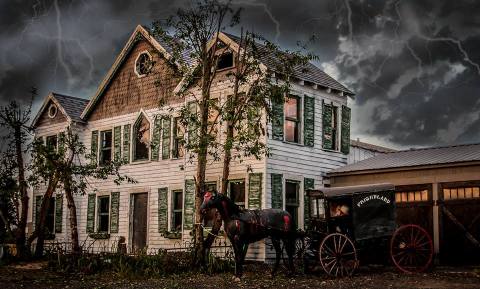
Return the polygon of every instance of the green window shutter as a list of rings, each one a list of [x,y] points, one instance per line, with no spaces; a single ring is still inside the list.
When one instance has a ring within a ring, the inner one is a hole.
[[[185,180],[185,191],[184,212],[184,222],[183,222],[185,230],[189,230],[193,229],[194,215],[194,211],[195,189],[195,181],[193,180]]]
[[[252,173],[250,174],[249,175],[249,180],[248,201],[248,205],[249,209],[261,209],[262,199],[262,186],[263,174],[261,173]]]
[[[97,130],[91,132],[91,148],[92,162],[93,164],[97,164],[98,162],[98,141],[99,134]]]
[[[273,174],[272,172],[271,177],[271,198],[272,208],[277,209],[283,209],[283,178],[282,174]]]
[[[314,132],[315,112],[315,98],[306,96],[304,96],[304,145],[313,147],[314,145]]]
[[[119,204],[120,198],[120,192],[112,192],[111,195],[111,205],[110,226],[110,232],[113,233],[118,233],[119,229],[119,210],[120,202]]]
[[[350,130],[351,114],[351,110],[349,107],[345,106],[342,105],[342,110],[341,117],[342,115],[341,124],[341,152],[345,154],[348,154],[350,149]]]
[[[332,149],[333,143],[333,129],[331,124],[333,115],[332,105],[325,104],[322,100],[322,119],[323,117],[322,124],[323,135],[322,142],[322,147],[325,149]]]
[[[64,132],[60,132],[57,137],[58,139],[58,151],[60,152],[64,150],[65,148],[65,134]]]
[[[152,139],[152,143],[151,150],[152,148],[151,155],[151,160],[159,160],[159,152],[160,144],[161,130],[162,120],[160,116],[156,116],[154,122],[153,135]]]
[[[282,140],[283,142],[284,136],[284,104],[283,100],[284,99],[276,101],[272,101],[272,138],[275,140]]]
[[[121,161],[121,126],[115,126],[114,129],[114,161],[118,162]]]
[[[123,126],[123,162],[128,163],[130,162],[130,147],[131,129],[131,125],[129,124]]]
[[[163,233],[168,230],[168,189],[169,188],[165,187],[163,188],[159,188],[158,191],[158,231],[159,233]]]
[[[95,220],[95,208],[96,194],[88,194],[88,200],[87,213],[86,232],[88,233],[92,233],[94,232]]]
[[[163,131],[162,144],[162,159],[169,159],[170,157],[170,146],[171,126],[171,119],[169,116],[165,117],[164,116],[163,122],[162,133]]]
[[[188,134],[187,139],[188,145],[193,146],[193,143],[197,141],[197,129],[196,124],[192,121],[190,121],[189,120],[187,130],[188,128]],[[197,106],[195,102],[193,101],[192,101],[188,103],[188,110],[190,113],[191,114],[196,115],[197,113]]]
[[[306,228],[307,225],[309,220],[310,212],[310,200],[306,193],[308,189],[314,189],[314,179],[308,178],[304,178],[304,227]]]
[[[35,227],[38,226],[40,218],[40,213],[42,200],[42,196],[36,196],[35,199]]]
[[[55,233],[62,233],[63,215],[63,194],[56,194],[55,199]]]

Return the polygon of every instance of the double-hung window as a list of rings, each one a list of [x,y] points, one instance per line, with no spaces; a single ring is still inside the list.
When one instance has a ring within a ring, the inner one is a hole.
[[[299,134],[300,128],[299,129],[300,123],[300,98],[295,96],[289,96],[286,100],[284,108],[285,120],[285,140],[289,142],[298,143],[300,142],[300,138]]]
[[[216,211],[215,209],[209,209],[205,214],[204,219],[203,217],[204,226],[207,227],[212,227],[215,219],[215,215]],[[217,190],[217,183],[215,182],[206,182],[205,185],[205,191],[212,192],[216,192]]]
[[[180,158],[184,156],[184,129],[180,121],[179,117],[175,118],[174,117],[173,130],[174,135],[173,140],[173,158]]]
[[[111,162],[112,158],[112,130],[105,130],[107,131],[102,131],[100,134],[100,157],[99,164],[102,165],[106,165]]]
[[[339,119],[339,111],[338,107],[332,105],[332,125],[331,123],[332,131],[332,150],[339,150],[339,141],[338,139],[340,135],[339,126],[338,127]]]
[[[49,200],[49,204],[46,216],[45,225],[45,227],[49,234],[53,234],[55,233],[54,229],[55,225],[55,199],[54,197],[50,197]]]
[[[299,182],[297,181],[286,180],[285,187],[285,191],[286,209],[291,215],[294,220],[295,224],[297,224],[298,217],[299,199]]]
[[[238,205],[238,206],[245,207],[245,180],[241,179],[243,180],[233,180],[229,181],[228,188],[229,195],[231,200],[235,202],[234,203]]]
[[[181,190],[174,190],[176,191],[172,191],[172,215],[171,230],[177,232],[181,231],[182,229],[183,204],[183,191]]]
[[[97,214],[98,218],[98,230],[96,230],[100,233],[108,233],[109,231],[109,227],[110,205],[110,196],[99,196],[98,199],[98,210]]]
[[[49,151],[56,151],[57,149],[57,135],[46,136],[46,146]]]

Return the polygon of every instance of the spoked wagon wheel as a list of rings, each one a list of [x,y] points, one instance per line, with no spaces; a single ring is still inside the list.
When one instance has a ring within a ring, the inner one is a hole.
[[[351,276],[357,267],[358,263],[356,249],[352,241],[345,235],[337,233],[328,235],[324,238],[320,245],[319,257],[321,265],[326,273],[332,276],[338,277],[339,276]]]
[[[392,260],[396,267],[400,270],[407,273],[423,272],[429,267],[432,261],[433,253],[433,245],[431,237],[425,229],[417,225],[410,224],[399,227],[395,232],[391,239],[390,252]]]

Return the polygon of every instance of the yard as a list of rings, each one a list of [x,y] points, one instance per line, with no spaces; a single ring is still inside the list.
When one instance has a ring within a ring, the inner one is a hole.
[[[282,272],[275,278],[270,277],[268,266],[261,264],[248,264],[242,281],[238,283],[232,282],[232,274],[226,273],[211,275],[196,273],[187,273],[151,279],[123,278],[111,273],[104,273],[95,275],[69,274],[56,273],[48,270],[45,263],[30,263],[4,266],[0,267],[0,289],[16,288],[113,288],[117,289],[124,288],[216,288],[302,288],[378,288],[479,288],[480,280],[480,273],[479,268],[462,268],[438,267],[431,272],[425,274],[411,275],[402,274],[389,267],[368,267],[360,268],[359,272],[352,278],[336,279],[329,278],[324,275],[307,275],[297,274],[294,278],[289,278]]]

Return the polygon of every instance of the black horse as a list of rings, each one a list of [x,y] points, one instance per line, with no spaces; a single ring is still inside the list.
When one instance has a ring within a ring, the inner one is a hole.
[[[276,259],[272,274],[276,274],[282,253],[282,249],[280,241],[283,241],[288,257],[288,265],[290,273],[294,273],[293,258],[295,251],[296,228],[291,215],[286,211],[275,209],[251,210],[244,209],[238,206],[230,199],[222,194],[206,192],[201,207],[202,215],[209,209],[215,208],[219,211],[224,223],[224,229],[233,247],[235,255],[235,277],[240,278],[243,272],[242,268],[249,244],[263,239],[270,236],[276,252]]]

